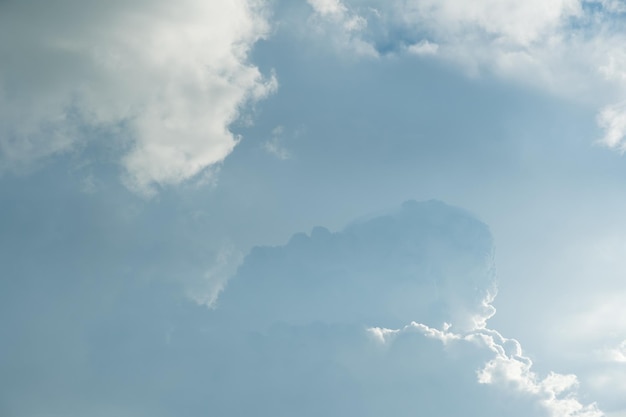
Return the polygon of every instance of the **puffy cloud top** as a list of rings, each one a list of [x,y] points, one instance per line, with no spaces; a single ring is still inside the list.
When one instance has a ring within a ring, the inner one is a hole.
[[[45,276],[73,278],[44,281],[42,289],[33,284],[36,279],[0,281],[0,307],[13,314],[0,314],[4,336],[11,341],[0,354],[0,414],[18,417],[41,415],[162,417],[219,415],[224,416],[413,416],[420,413],[435,417],[455,415],[506,416],[601,417],[595,405],[585,406],[575,397],[576,377],[554,374],[542,378],[534,373],[518,342],[484,326],[484,320],[494,312],[488,306],[494,286],[492,243],[488,228],[465,211],[434,201],[423,203],[409,202],[395,212],[354,223],[336,234],[317,227],[310,235],[298,234],[282,247],[253,249],[212,310],[185,300],[181,290],[130,274],[121,286],[117,262],[103,262],[97,280],[74,275],[75,264],[49,262]]]
[[[143,193],[152,193],[155,185],[176,184],[193,177],[208,167],[221,161],[232,151],[238,140],[229,130],[229,125],[239,117],[242,106],[265,96],[276,87],[275,79],[263,77],[257,68],[248,62],[248,53],[256,41],[266,35],[268,28],[262,3],[254,0],[238,0],[225,3],[184,0],[175,4],[163,1],[111,2],[56,0],[46,3],[46,12],[42,14],[36,1],[0,2],[0,123],[0,155],[3,165],[13,167],[22,163],[70,149],[96,129],[113,129],[132,139],[123,145],[128,150],[122,160],[128,186]]]
[[[295,234],[286,246],[255,248],[247,258],[218,303],[218,310],[246,312],[246,321],[267,324],[277,320],[292,324],[305,324],[317,321],[339,323],[367,323],[371,325],[398,326],[415,320],[439,327],[445,322],[462,329],[480,327],[494,313],[490,303],[496,291],[492,241],[488,228],[466,212],[437,201],[419,203],[411,201],[404,204],[400,210],[351,225],[341,232],[333,233],[321,227],[314,228],[310,235]]]
[[[379,56],[391,53],[404,52],[425,56],[435,56],[459,66],[473,76],[488,74],[535,87],[598,109],[598,125],[604,132],[599,142],[608,147],[624,151],[626,134],[624,99],[626,92],[626,58],[622,46],[626,41],[623,20],[624,7],[621,1],[591,0],[532,0],[523,2],[512,0],[483,0],[470,2],[459,0],[405,0],[396,2],[343,0],[330,2],[311,1],[315,16],[323,18],[336,29],[328,36],[346,40],[341,45],[360,54]],[[358,30],[354,30],[346,23],[355,19],[361,22]]]

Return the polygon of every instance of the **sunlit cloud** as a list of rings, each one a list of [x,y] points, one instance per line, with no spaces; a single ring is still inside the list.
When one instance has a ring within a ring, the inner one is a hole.
[[[3,3],[0,7],[0,51],[7,53],[19,49],[15,59],[3,60],[0,66],[0,118],[3,124],[0,147],[3,164],[10,167],[66,151],[92,139],[84,132],[90,129],[113,130],[119,139],[127,138],[120,146],[126,150],[120,161],[125,171],[124,180],[130,188],[146,195],[154,194],[160,186],[175,185],[194,177],[209,167],[224,160],[241,139],[229,130],[247,104],[256,102],[276,90],[277,82],[272,74],[265,76],[247,58],[256,41],[267,36],[269,30],[266,7],[262,2],[242,0],[222,4],[185,0],[174,7],[164,2],[108,3],[104,6],[89,2],[54,2],[52,16],[31,14],[30,3]]]

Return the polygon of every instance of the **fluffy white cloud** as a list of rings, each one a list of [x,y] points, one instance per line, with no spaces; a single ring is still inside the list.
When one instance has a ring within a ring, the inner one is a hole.
[[[530,401],[540,405],[551,417],[600,417],[604,415],[595,404],[583,405],[577,397],[576,389],[578,384],[576,376],[571,374],[567,375],[551,373],[542,379],[532,371],[532,361],[523,355],[521,346],[517,340],[505,338],[497,331],[483,327],[463,333],[456,333],[445,327],[441,330],[432,328],[420,323],[414,322],[398,330],[375,328],[368,329],[377,339],[386,344],[393,343],[395,339],[407,333],[419,333],[426,337],[441,341],[447,349],[456,349],[461,352],[468,352],[475,349],[490,351],[490,356],[484,366],[477,371],[477,382],[484,384],[492,384],[502,388],[512,389],[517,392],[528,397]]]
[[[534,0],[523,2],[488,0],[483,0],[471,2],[463,2],[456,0],[448,0],[440,1],[428,0],[424,1],[404,0],[402,8],[402,12],[407,23],[423,22],[427,24],[431,32],[437,33],[439,37],[454,37],[464,35],[476,35],[479,31],[492,38],[497,43],[524,46],[539,41],[543,41],[545,37],[551,35],[564,23],[564,19],[581,13],[580,0]]]
[[[438,57],[461,67],[472,76],[489,74],[523,83],[600,109],[597,123],[605,131],[600,142],[608,147],[623,151],[626,134],[626,112],[622,103],[626,92],[626,56],[623,51],[626,35],[621,19],[624,7],[622,2],[581,0],[535,0],[522,2],[510,0],[484,0],[468,2],[457,0],[406,0],[399,2],[384,2],[373,0],[364,3],[346,0],[342,3],[332,2],[341,12],[322,13],[320,8],[316,9],[319,15],[335,21],[341,16],[360,16],[364,23],[358,33],[344,30],[344,37],[350,32],[351,44],[364,43],[379,54],[404,52],[423,55],[436,53]]]
[[[195,176],[206,168],[223,160],[240,140],[229,131],[229,125],[239,117],[242,106],[265,96],[276,88],[276,79],[264,77],[248,60],[249,51],[256,41],[268,33],[263,3],[255,0],[237,0],[224,3],[187,0],[174,4],[162,1],[109,2],[57,0],[39,4],[35,2],[1,2],[0,7],[0,53],[4,58],[0,63],[0,148],[3,164],[10,166],[70,149],[85,138],[87,129],[117,129],[131,139],[122,161],[128,186],[143,193],[152,193],[155,185],[175,184]]]

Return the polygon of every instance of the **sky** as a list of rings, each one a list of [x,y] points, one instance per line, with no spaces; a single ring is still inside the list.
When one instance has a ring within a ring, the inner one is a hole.
[[[626,286],[626,234],[624,178],[626,174],[626,3],[621,0],[282,0],[182,1],[0,0],[0,415],[10,417],[330,416],[363,415],[626,417]]]

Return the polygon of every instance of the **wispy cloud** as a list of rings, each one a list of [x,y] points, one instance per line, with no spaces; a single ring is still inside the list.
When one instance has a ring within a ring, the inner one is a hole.
[[[439,45],[435,43],[430,42],[426,40],[422,40],[422,41],[412,44],[407,47],[407,51],[412,54],[419,55],[436,55],[439,49]]]
[[[308,4],[313,8],[314,18],[310,23],[316,32],[323,34],[330,37],[340,50],[347,49],[360,55],[374,57],[378,56],[376,49],[368,42],[363,39],[363,33],[366,31],[368,23],[367,18],[360,14],[355,12],[344,5],[341,0],[307,0]]]
[[[263,149],[270,154],[281,160],[286,160],[291,158],[291,154],[287,148],[286,149],[282,143],[283,141],[284,126],[278,126],[272,130],[271,138],[263,142]]]
[[[243,260],[243,254],[231,245],[225,245],[216,254],[210,267],[205,271],[204,276],[186,280],[186,295],[198,304],[211,308],[215,308],[219,295],[224,288],[227,282],[236,272]]]

